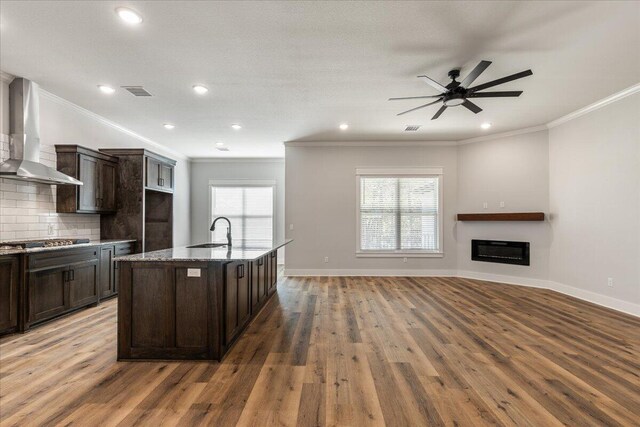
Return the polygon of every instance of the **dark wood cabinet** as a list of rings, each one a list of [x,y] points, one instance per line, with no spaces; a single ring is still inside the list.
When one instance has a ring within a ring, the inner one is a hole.
[[[265,274],[266,272],[265,257],[261,257],[256,260],[251,262],[251,275],[252,303],[251,305],[252,313],[257,313],[262,306],[266,301],[267,295],[266,278]]]
[[[99,297],[98,284],[99,273],[98,272],[99,262],[98,257],[90,261],[70,265],[67,275],[67,279],[69,284],[69,308],[75,308],[98,302]]]
[[[99,246],[89,248],[76,248],[31,254],[27,255],[27,295],[28,301],[25,307],[28,309],[26,327],[55,317],[83,306],[97,303],[99,298],[98,286],[99,282]]]
[[[149,189],[172,192],[174,187],[173,182],[174,165],[160,159],[152,157],[146,157],[146,181],[145,185]]]
[[[100,259],[100,284],[99,289],[100,295],[100,299],[108,298],[117,295],[118,287],[118,279],[116,262],[112,259],[117,256],[127,255],[133,253],[133,247],[136,242],[122,242],[124,243],[106,244],[101,246]]]
[[[225,306],[224,311],[225,329],[225,337],[224,341],[226,345],[230,344],[238,335],[251,316],[251,290],[249,276],[249,262],[233,262],[227,264],[225,270],[224,295]]]
[[[63,313],[70,308],[67,282],[68,276],[68,266],[57,266],[32,272],[28,274],[29,304],[29,312],[28,321],[30,324],[49,319]]]
[[[139,263],[124,263],[123,268],[119,269],[123,286],[119,293],[118,316],[119,339],[118,358],[177,359],[213,359],[214,347],[211,343],[214,329],[213,315],[210,309],[212,296],[210,290],[211,282],[209,278],[213,274],[207,264]]]
[[[244,261],[212,260],[193,261],[189,260],[150,260],[140,259],[119,261],[118,275],[120,280],[118,292],[118,359],[199,359],[222,360],[275,291],[277,282],[277,252],[273,250],[256,259]]]
[[[174,168],[176,161],[144,149],[101,149],[101,153],[118,157],[117,180],[117,208],[114,214],[101,216],[101,239],[127,239],[131,238],[137,240],[136,252],[142,252],[173,247],[173,190],[175,183]]]
[[[0,333],[5,333],[17,330],[18,325],[19,283],[19,256],[0,256]]]
[[[106,245],[101,247],[100,258],[100,297],[101,299],[110,297],[116,294],[115,266],[113,261],[115,246],[113,245]]]
[[[276,291],[277,287],[277,275],[278,277],[277,268],[277,250],[273,250],[270,254],[266,255],[269,257],[269,264],[270,270],[269,277],[268,294],[272,294]]]
[[[65,185],[59,185],[56,194],[56,209],[58,213],[113,213],[117,210],[116,199],[117,177],[118,159],[116,157],[76,145],[56,145],[57,161],[57,170],[78,179],[83,182],[83,186]]]
[[[78,179],[83,182],[83,185],[78,188],[78,210],[81,211],[94,212],[98,210],[98,160],[93,157],[81,154],[78,157],[79,168],[78,173]]]

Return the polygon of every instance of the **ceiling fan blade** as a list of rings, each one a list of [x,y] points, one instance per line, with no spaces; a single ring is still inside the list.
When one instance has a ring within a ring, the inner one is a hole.
[[[524,92],[520,91],[499,91],[497,92],[476,92],[468,94],[467,93],[467,97],[476,98],[481,98],[502,97],[518,97]]]
[[[422,96],[406,97],[402,97],[390,98],[387,100],[404,100],[413,99],[432,98],[439,98],[443,95],[433,95],[431,96]]]
[[[447,108],[446,104],[445,106],[444,104],[436,113],[432,118],[431,120],[434,120],[438,118]]]
[[[505,77],[486,83],[467,89],[470,91],[474,92],[498,85],[511,81],[525,77],[533,74],[531,70],[528,70],[521,72]]]
[[[423,76],[418,76],[418,78],[422,78],[426,83],[430,85],[437,90],[442,93],[446,93],[448,90],[447,88],[425,75],[421,75]]]
[[[482,108],[481,108],[475,104],[468,100],[465,100],[465,101],[462,105],[468,109],[476,114],[477,114],[482,111]]]
[[[432,105],[437,103],[441,101],[443,99],[439,99],[433,102],[429,103],[428,103],[400,113],[396,115],[398,115],[399,116],[416,110]]]
[[[478,64],[464,80],[460,83],[463,87],[467,88],[472,82],[476,80],[479,75],[491,64],[491,61],[487,61],[483,60]]]

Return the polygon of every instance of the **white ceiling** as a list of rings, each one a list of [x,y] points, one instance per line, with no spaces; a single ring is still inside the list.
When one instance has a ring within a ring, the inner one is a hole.
[[[282,156],[284,141],[396,140],[459,140],[488,133],[478,127],[485,120],[493,123],[492,133],[540,125],[628,87],[640,81],[640,2],[265,2],[5,1],[0,2],[0,67],[3,71],[32,79],[48,91],[99,114],[153,140],[192,157],[243,157]],[[520,98],[477,99],[484,111],[476,115],[461,107],[447,110],[437,121],[430,120],[438,105],[399,117],[395,113],[420,105],[420,101],[386,101],[390,97],[431,95],[436,92],[414,76],[425,74],[446,84],[448,70],[462,66],[462,77],[483,58],[494,62],[477,81],[478,84],[531,68],[535,75],[500,86],[498,90],[525,90]],[[97,84],[142,85],[155,97],[137,99],[121,88],[111,97],[98,93]],[[113,11],[118,6],[130,6],[141,12],[145,22],[136,27],[126,26]],[[190,88],[197,83],[205,84],[211,90],[205,97],[197,97]],[[229,153],[216,152],[214,142],[224,142],[230,149]],[[423,125],[418,132],[403,133],[406,124]],[[351,124],[348,132],[337,129],[342,121]],[[168,121],[177,126],[170,132],[161,126]],[[243,124],[242,131],[231,130],[231,123]]]

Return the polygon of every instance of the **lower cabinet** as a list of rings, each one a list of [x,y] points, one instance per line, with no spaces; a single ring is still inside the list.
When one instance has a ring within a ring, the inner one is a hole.
[[[226,264],[225,268],[224,291],[225,312],[224,319],[225,325],[224,327],[225,337],[224,341],[227,346],[230,343],[236,338],[251,316],[251,283],[249,275],[249,262],[233,262]]]
[[[268,282],[268,293],[269,295],[275,292],[277,288],[277,251],[273,251],[266,256],[269,257],[269,267],[270,269]]]
[[[28,301],[27,326],[47,320],[77,308],[87,305],[97,303],[99,298],[98,286],[99,282],[99,247],[94,248],[63,250],[59,250],[28,255],[27,266],[27,295]]]
[[[100,298],[103,299],[117,295],[118,289],[118,276],[116,273],[117,264],[113,261],[113,257],[127,255],[133,253],[134,242],[127,242],[123,243],[101,245],[100,264]]]
[[[267,265],[267,257],[263,257],[251,262],[251,290],[252,294],[251,305],[251,309],[253,314],[257,313],[262,306],[267,301],[268,278],[266,274],[268,272]]]
[[[209,277],[213,274],[207,265],[162,263],[122,262],[117,270],[121,280],[118,299],[118,359],[212,359],[214,352],[212,334],[214,329],[213,314],[210,310],[212,296]]]
[[[15,331],[18,326],[18,309],[19,299],[18,295],[19,287],[19,256],[6,256],[0,257],[0,333],[5,333]]]

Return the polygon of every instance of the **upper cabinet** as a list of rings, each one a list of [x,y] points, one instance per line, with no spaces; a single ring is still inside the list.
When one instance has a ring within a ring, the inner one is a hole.
[[[113,156],[76,145],[56,145],[57,165],[58,170],[83,182],[83,186],[65,185],[58,185],[56,195],[56,209],[58,213],[112,213],[116,211],[116,197],[118,158]]]
[[[146,159],[146,180],[145,185],[147,189],[169,192],[173,192],[174,187],[173,178],[175,162],[165,159],[157,157],[152,157],[148,156]]]

